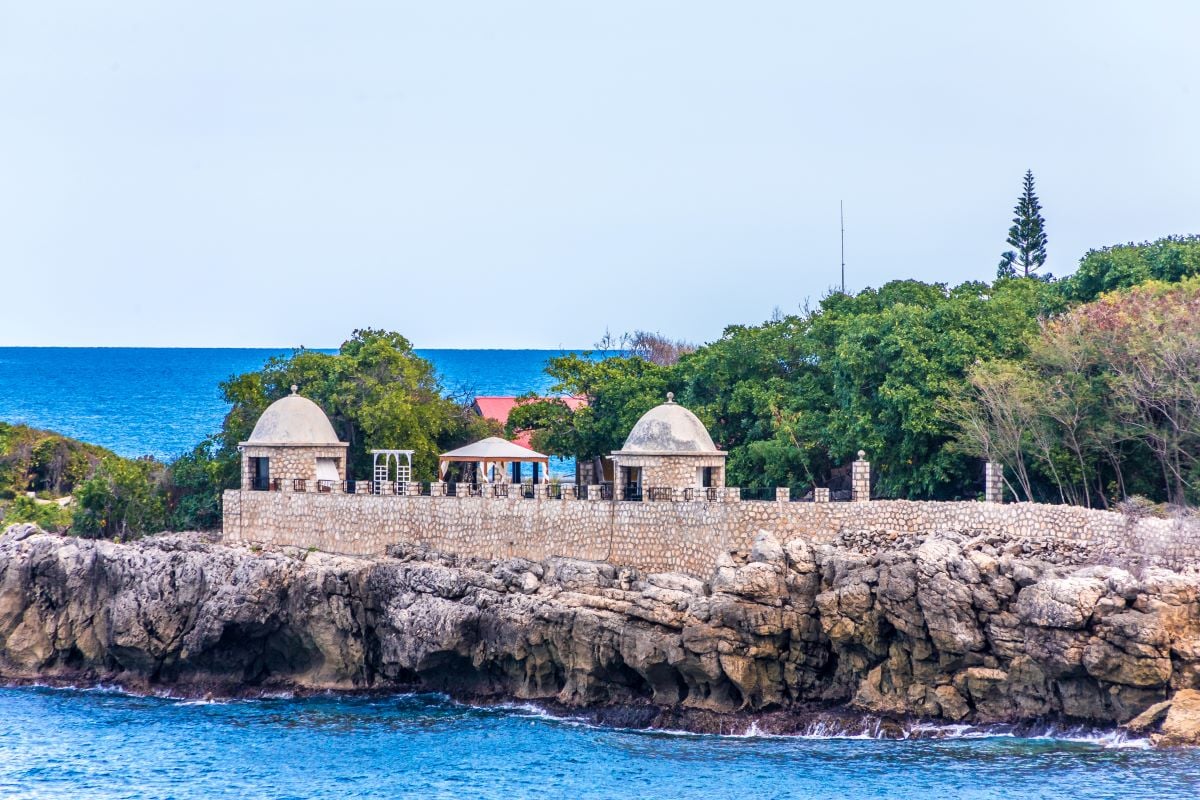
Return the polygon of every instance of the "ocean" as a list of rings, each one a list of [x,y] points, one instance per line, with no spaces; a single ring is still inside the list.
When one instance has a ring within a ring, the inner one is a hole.
[[[218,432],[229,407],[221,400],[218,384],[232,375],[259,369],[271,356],[291,352],[285,349],[33,348],[0,348],[0,421],[25,423],[109,448],[126,457],[149,455],[164,461],[189,450],[207,436]],[[542,371],[548,358],[565,352],[554,350],[432,350],[416,351],[435,365],[448,392],[458,395],[509,395],[548,391],[554,381]]]
[[[202,702],[131,696],[111,690],[0,689],[0,796],[27,798],[178,798],[570,798],[716,800],[720,798],[960,798],[977,800],[1194,797],[1200,786],[1200,754],[1193,751],[1156,751],[1134,742],[1099,737],[1033,738],[978,734],[942,739],[883,740],[848,738],[690,735],[605,728],[548,717],[529,707],[479,708],[457,704],[435,695]]]

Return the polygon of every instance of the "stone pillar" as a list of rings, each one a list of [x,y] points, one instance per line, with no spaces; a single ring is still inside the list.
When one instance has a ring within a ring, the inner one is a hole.
[[[410,481],[408,484],[408,490],[407,494],[414,497],[420,495],[421,486],[419,481]]]
[[[826,487],[822,488],[814,488],[814,502],[821,503],[830,503],[830,489]]]
[[[996,462],[988,461],[985,467],[985,502],[1003,503],[1003,468],[1002,464]]]
[[[740,487],[725,487],[724,500],[726,502],[734,503],[741,502]]]
[[[592,484],[588,486],[588,501],[598,501],[601,497],[601,486],[598,484]]]
[[[571,484],[565,484],[560,487],[562,499],[566,500],[571,499],[576,499],[577,496],[576,491],[576,486]]]
[[[445,496],[445,482],[439,481],[435,481],[430,483],[430,495],[434,497]]]
[[[852,465],[852,501],[857,502],[865,502],[870,500],[870,462],[866,461],[866,452],[860,449],[857,454],[857,459]]]
[[[458,482],[456,485],[456,495],[460,498],[469,497],[470,495],[471,484],[467,482]]]
[[[775,491],[775,500],[778,502],[788,502],[790,499],[790,487],[777,487]]]

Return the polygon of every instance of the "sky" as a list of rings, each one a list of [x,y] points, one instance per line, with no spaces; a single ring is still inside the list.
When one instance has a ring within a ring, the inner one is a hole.
[[[850,291],[900,278],[952,283],[993,279],[1025,169],[1034,170],[1049,234],[1048,271],[1067,275],[1089,248],[1200,231],[1200,2],[811,3],[754,1],[456,2],[76,2],[0,0],[0,346],[335,346],[362,326],[397,330],[421,347],[588,347],[610,332],[645,329],[696,342],[712,341],[730,324],[753,324],[817,301],[839,283],[839,200],[845,204],[846,285]]]

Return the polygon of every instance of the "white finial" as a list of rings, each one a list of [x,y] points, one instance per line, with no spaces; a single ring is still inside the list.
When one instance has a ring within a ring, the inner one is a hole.
[[[675,396],[673,392],[667,392],[667,403],[669,404],[674,403],[674,398]]]
[[[857,453],[857,457],[859,461],[861,461],[865,460],[865,458],[866,454],[864,450],[859,450]]]
[[[298,392],[298,387],[295,383],[290,386],[292,395],[296,395]]]

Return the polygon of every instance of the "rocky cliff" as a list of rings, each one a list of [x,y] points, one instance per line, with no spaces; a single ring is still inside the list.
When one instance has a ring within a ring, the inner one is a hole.
[[[10,681],[115,682],[137,689],[233,694],[284,689],[433,689],[476,699],[523,698],[630,722],[710,728],[756,717],[779,728],[812,712],[979,723],[1050,721],[1129,724],[1177,744],[1190,741],[1188,714],[1199,718],[1200,658],[1200,566],[1183,572],[1091,563],[1088,553],[981,535],[947,533],[912,539],[846,534],[837,545],[815,547],[760,535],[744,560],[725,559],[707,582],[676,574],[643,574],[606,564],[566,560],[479,562],[396,548],[386,559],[349,558],[313,552],[221,546],[194,534],[163,535],[132,544],[79,540],[16,525],[0,537],[0,678]]]

